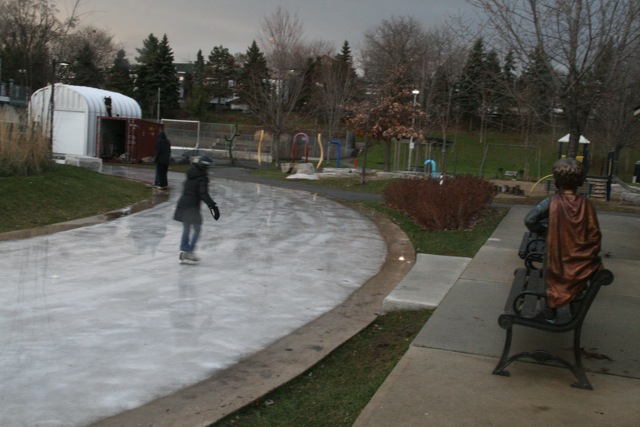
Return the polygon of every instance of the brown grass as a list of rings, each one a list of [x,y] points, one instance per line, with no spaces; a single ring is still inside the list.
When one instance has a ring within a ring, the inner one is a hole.
[[[0,177],[36,175],[51,169],[52,165],[52,160],[49,140],[40,127],[28,124],[0,122]]]

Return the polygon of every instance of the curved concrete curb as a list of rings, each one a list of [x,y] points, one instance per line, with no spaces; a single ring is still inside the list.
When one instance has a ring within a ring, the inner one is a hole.
[[[169,197],[168,193],[161,193],[155,192],[151,198],[141,201],[127,207],[102,214],[89,217],[72,220],[60,223],[26,229],[0,233],[0,241],[16,240],[52,234],[59,232],[87,226],[99,224],[148,209],[167,201]]]

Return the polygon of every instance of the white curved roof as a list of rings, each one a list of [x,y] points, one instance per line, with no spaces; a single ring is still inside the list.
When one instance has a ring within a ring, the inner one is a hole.
[[[141,109],[139,105],[134,99],[119,93],[91,87],[75,86],[56,83],[54,89],[53,144],[54,152],[60,153],[95,156],[96,130],[97,117],[108,116],[104,98],[110,97],[112,106],[112,117],[141,119]],[[31,120],[49,125],[50,117],[51,86],[46,86],[33,93],[29,105],[29,111]]]
[[[141,110],[139,105],[134,99],[119,93],[91,87],[56,84],[55,103],[57,108],[64,109],[62,108],[74,109],[72,104],[85,102],[90,113],[97,113],[98,116],[106,116],[107,112],[104,102],[104,97],[111,97],[112,101],[112,115],[122,117],[141,118]],[[77,104],[76,107],[82,108],[80,104]]]
[[[91,87],[67,85],[59,83],[55,83],[55,110],[82,111],[87,112],[94,116],[107,116],[107,111],[104,102],[104,97],[111,97],[112,101],[112,114],[114,117],[137,118],[141,118],[141,109],[137,101],[129,97],[119,93]],[[48,108],[51,92],[51,86],[46,86],[34,92],[31,98],[31,106],[33,110],[37,111],[39,107]]]

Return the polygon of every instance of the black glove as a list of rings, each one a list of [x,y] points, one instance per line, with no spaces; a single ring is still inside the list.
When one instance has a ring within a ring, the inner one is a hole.
[[[210,205],[210,210],[211,214],[216,222],[220,217],[220,212],[216,204],[214,203],[211,207]]]

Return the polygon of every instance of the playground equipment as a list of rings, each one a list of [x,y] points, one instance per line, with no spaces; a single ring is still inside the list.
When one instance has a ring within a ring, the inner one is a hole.
[[[425,169],[425,174],[427,171],[427,165],[429,165],[431,169],[431,177],[434,178],[438,178],[438,175],[436,167],[436,163],[435,161],[431,159],[427,159],[424,163]]]
[[[292,163],[295,163],[296,158],[295,153],[296,155],[296,147],[297,139],[300,135],[304,138],[303,140],[305,144],[305,163],[308,163],[309,145],[309,136],[304,133],[301,132],[294,135],[292,145]]]
[[[235,166],[235,159],[233,155],[234,147],[234,139],[241,133],[238,131],[238,127],[237,125],[238,124],[234,125],[233,130],[229,136],[224,136],[225,141],[227,142],[227,146],[229,158],[232,166]]]
[[[340,166],[340,161],[341,145],[340,141],[334,140],[329,143],[332,145],[337,145],[337,151],[336,168],[339,168]]]
[[[320,156],[318,164],[316,166],[316,170],[320,170],[320,167],[323,161],[323,147],[321,141],[321,135],[319,132],[317,140],[318,142],[320,152]]]
[[[264,136],[264,130],[261,130],[258,144],[258,165],[261,166],[261,161],[262,155],[261,157],[262,148],[262,144]]]

